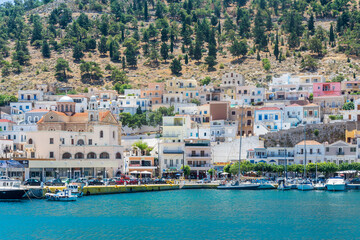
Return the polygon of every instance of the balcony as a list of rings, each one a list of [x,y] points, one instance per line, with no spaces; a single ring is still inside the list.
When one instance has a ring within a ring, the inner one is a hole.
[[[165,150],[164,148],[163,153],[164,154],[182,154],[185,152],[182,150]]]
[[[271,154],[267,156],[270,157],[275,158],[278,157],[282,157],[280,158],[287,157],[294,157],[294,154],[285,154],[287,155],[281,154]]]
[[[203,167],[206,168],[204,167],[209,167],[210,169],[211,165],[209,164],[190,164],[189,167],[192,168]]]
[[[187,157],[203,158],[207,158],[212,156],[209,154],[188,154]]]
[[[211,145],[208,143],[185,143],[185,146],[192,147],[208,147]]]
[[[345,155],[345,153],[343,152],[336,152],[336,155]]]

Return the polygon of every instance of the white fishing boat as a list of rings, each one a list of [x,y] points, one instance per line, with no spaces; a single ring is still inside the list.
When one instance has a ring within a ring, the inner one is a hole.
[[[72,191],[68,189],[64,189],[63,191],[60,191],[56,193],[47,193],[45,194],[45,198],[50,201],[76,201],[78,197],[77,195],[73,194],[72,195]]]
[[[339,177],[334,177],[336,178],[329,178],[326,182],[326,187],[328,191],[344,191],[346,188],[346,184],[343,178]]]
[[[298,190],[305,191],[313,190],[314,188],[313,184],[309,181],[304,181],[297,185]]]
[[[324,183],[318,182],[320,183],[315,183],[313,186],[315,190],[325,190],[326,186]]]
[[[68,189],[72,191],[70,192],[74,195],[78,195],[76,196],[81,197],[83,196],[83,192],[78,190],[80,189],[78,188],[80,188],[78,185],[72,184],[68,184],[70,185],[67,185],[66,189]]]

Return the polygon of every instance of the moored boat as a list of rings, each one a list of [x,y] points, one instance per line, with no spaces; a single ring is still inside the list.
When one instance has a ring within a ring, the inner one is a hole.
[[[301,182],[299,185],[298,183],[297,189],[302,191],[306,191],[313,190],[314,188],[313,184],[309,181],[305,181]]]
[[[346,188],[346,184],[343,178],[339,177],[334,177],[336,178],[329,178],[326,183],[326,187],[328,191],[344,191]]]
[[[21,187],[21,182],[18,180],[13,180],[6,177],[2,177],[0,180],[0,200],[21,200],[28,190],[24,188]]]
[[[258,189],[260,185],[259,183],[244,182],[234,181],[236,182],[231,182],[224,184],[220,185],[217,187],[218,189],[227,190],[254,190]]]
[[[318,183],[316,183],[313,185],[315,190],[325,190],[326,188],[325,184],[320,182]]]
[[[68,189],[64,189],[63,191],[60,191],[56,193],[47,193],[45,194],[45,198],[50,201],[76,201],[78,196],[74,194],[72,194],[72,191]]]

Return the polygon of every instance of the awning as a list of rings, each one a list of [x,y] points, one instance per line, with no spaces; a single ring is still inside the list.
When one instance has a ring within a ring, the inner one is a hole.
[[[152,174],[152,173],[147,171],[143,171],[143,172],[140,173],[142,174]]]
[[[224,172],[222,173],[220,174],[222,175],[228,175],[230,173]]]
[[[132,172],[129,173],[131,174],[138,174],[140,172],[136,171],[132,171]]]

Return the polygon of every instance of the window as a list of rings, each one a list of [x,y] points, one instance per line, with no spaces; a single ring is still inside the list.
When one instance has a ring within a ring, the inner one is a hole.
[[[277,113],[275,116],[275,120],[278,120],[279,116]]]
[[[71,154],[67,152],[63,154],[62,157],[64,159],[70,159],[71,158]]]
[[[84,158],[84,154],[80,152],[79,152],[75,154],[75,159],[83,159]]]
[[[114,140],[115,138],[116,134],[115,136],[115,131],[113,131],[113,136]]]
[[[266,113],[264,116],[264,120],[267,120],[268,119],[268,115]]]
[[[92,139],[89,139],[88,141],[88,145],[92,145]]]
[[[121,159],[121,153],[117,152],[116,155],[116,159]]]
[[[50,138],[50,144],[54,144],[54,138]]]
[[[103,131],[101,129],[100,134],[100,138],[103,138]]]
[[[31,158],[35,158],[35,152],[31,152]]]
[[[49,158],[54,158],[54,152],[49,152]]]
[[[85,144],[84,142],[85,141],[81,139],[77,141],[77,145],[80,145],[81,146]]]
[[[356,148],[355,147],[351,147],[350,150],[350,152],[356,152]]]
[[[326,152],[329,152],[329,147],[326,147]]]
[[[262,114],[259,114],[258,116],[258,120],[261,121],[262,119]]]
[[[207,114],[207,111],[204,111],[204,114]]]
[[[33,144],[33,140],[30,138],[28,141],[29,144]]]
[[[96,159],[96,154],[93,152],[91,152],[87,154],[87,159]]]
[[[232,111],[232,115],[235,115],[237,113],[234,111]]]
[[[100,155],[100,159],[109,159],[109,154],[106,152],[102,152]]]

